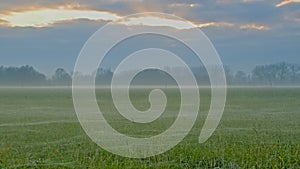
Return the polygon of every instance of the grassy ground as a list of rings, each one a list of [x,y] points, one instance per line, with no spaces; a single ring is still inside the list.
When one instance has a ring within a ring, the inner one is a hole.
[[[85,134],[78,122],[73,108],[71,90],[60,88],[29,89],[7,88],[0,88],[0,168],[214,168],[218,167],[223,168],[300,168],[300,88],[229,88],[226,107],[222,120],[217,130],[205,144],[198,144],[198,136],[209,106],[209,90],[201,89],[201,107],[197,122],[188,136],[178,145],[164,154],[144,159],[130,159],[117,156],[105,151],[92,142]],[[123,133],[137,137],[141,137],[158,134],[171,125],[174,120],[180,99],[178,91],[174,89],[167,89],[168,102],[167,109],[163,116],[155,122],[145,125],[137,125],[126,120],[117,114],[112,104],[107,90],[99,89],[97,93],[98,103],[105,113],[107,119],[114,128]],[[132,103],[140,110],[145,110],[149,106],[147,102],[147,90],[136,89],[131,92]]]

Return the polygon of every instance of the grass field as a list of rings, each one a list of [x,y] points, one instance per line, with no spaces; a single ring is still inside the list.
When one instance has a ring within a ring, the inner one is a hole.
[[[131,159],[118,156],[105,151],[92,142],[83,131],[76,117],[73,106],[71,90],[66,88],[40,88],[36,89],[30,88],[23,89],[19,88],[0,88],[0,168],[219,168],[300,168],[300,88],[228,88],[227,102],[224,114],[219,127],[210,139],[203,144],[198,144],[198,137],[208,109],[210,100],[209,90],[200,88],[201,98],[201,106],[197,122],[188,136],[178,145],[164,154],[144,159]],[[175,119],[179,101],[179,92],[174,89],[166,89],[168,103],[166,111],[160,119],[150,124],[137,124],[127,121],[117,114],[110,99],[110,93],[104,89],[97,89],[98,104],[105,113],[105,117],[114,128],[123,133],[137,137],[143,137],[157,134],[168,128]],[[145,110],[150,105],[147,101],[147,94],[150,90],[135,89],[130,92],[132,101],[139,110]]]

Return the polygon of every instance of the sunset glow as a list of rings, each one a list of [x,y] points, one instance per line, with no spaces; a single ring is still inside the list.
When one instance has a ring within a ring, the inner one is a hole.
[[[232,24],[228,23],[207,22],[201,23],[197,23],[190,21],[187,22],[182,20],[176,20],[167,18],[163,18],[151,16],[144,16],[146,17],[141,17],[135,18],[137,17],[130,18],[129,20],[123,21],[121,21],[118,23],[130,26],[138,25],[149,26],[165,26],[172,27],[178,29],[186,29],[199,28],[213,26],[232,26]]]
[[[275,7],[279,7],[294,3],[300,3],[300,0],[284,0],[279,3],[275,5],[277,6]]]
[[[116,14],[105,11],[82,10],[72,9],[58,8],[56,9],[40,9],[28,11],[18,12],[12,12],[5,15],[0,15],[1,20],[2,20],[6,21],[9,26],[14,27],[46,27],[53,24],[61,22],[74,20],[78,19],[99,20],[108,21],[112,21],[122,18]]]
[[[83,10],[75,9],[71,9],[67,7],[59,7],[56,9],[49,8],[47,9],[42,9],[30,10],[26,11],[12,12],[5,14],[0,15],[2,25],[13,27],[38,27],[38,28],[50,26],[54,24],[73,20],[84,19],[96,21],[114,21],[120,24],[131,26],[139,25],[148,26],[165,26],[174,28],[179,29],[186,29],[199,28],[213,26],[231,26],[234,24],[223,22],[206,22],[200,23],[189,21],[186,25],[186,21],[167,18],[162,18],[158,16],[151,16],[139,17],[137,18],[133,17],[128,20],[121,20],[122,16],[115,13],[104,11],[89,10],[85,9]]]

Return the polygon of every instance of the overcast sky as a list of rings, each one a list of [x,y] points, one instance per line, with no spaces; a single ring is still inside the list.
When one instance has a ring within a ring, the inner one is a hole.
[[[54,0],[50,1],[38,0],[12,0],[0,2],[0,65],[10,66],[31,65],[40,71],[49,75],[58,67],[66,68],[70,72],[72,71],[77,57],[83,45],[92,34],[102,26],[108,22],[113,21],[130,14],[144,12],[160,12],[174,14],[187,20],[206,33],[215,46],[224,64],[230,66],[234,71],[239,70],[243,70],[248,71],[256,65],[279,62],[283,61],[287,62],[300,64],[300,0],[207,0],[203,1],[189,0],[160,1],[158,0],[109,0],[105,1],[95,0]],[[181,29],[179,26],[174,28]]]

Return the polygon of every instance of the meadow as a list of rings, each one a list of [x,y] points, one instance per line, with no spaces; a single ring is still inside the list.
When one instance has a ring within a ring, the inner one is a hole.
[[[121,157],[110,153],[97,146],[85,133],[78,122],[73,106],[71,88],[0,88],[0,168],[296,168],[300,168],[300,88],[295,88],[233,87],[228,89],[227,101],[223,117],[216,131],[208,141],[202,144],[198,144],[198,137],[209,107],[210,99],[210,91],[204,88],[200,89],[201,99],[200,110],[197,121],[190,133],[182,142],[172,149],[160,155],[143,159],[133,159]],[[137,124],[126,120],[119,115],[114,107],[108,89],[97,89],[96,92],[99,105],[104,112],[107,120],[114,128],[122,133],[137,137],[145,137],[158,134],[169,127],[175,119],[179,106],[180,99],[178,89],[164,89],[168,98],[168,104],[164,115],[156,121],[148,124]],[[149,89],[132,89],[130,94],[132,102],[137,109],[145,110],[150,106],[147,101]]]

